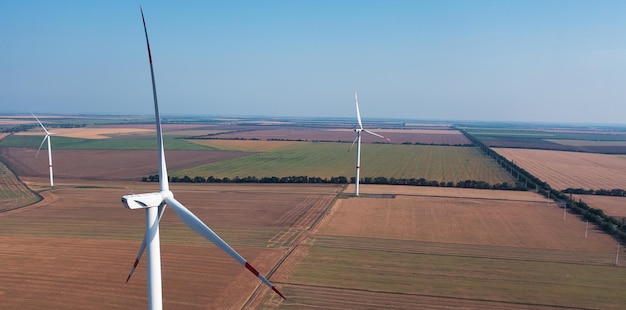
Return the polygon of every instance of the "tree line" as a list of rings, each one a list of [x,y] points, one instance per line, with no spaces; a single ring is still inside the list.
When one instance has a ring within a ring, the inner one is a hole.
[[[182,177],[174,176],[168,178],[169,182],[176,183],[178,182],[183,183],[306,183],[317,184],[321,183],[328,184],[342,184],[355,183],[355,177],[348,178],[344,176],[326,178],[306,176],[262,177],[251,176],[241,177],[237,176],[232,178],[226,177],[213,177],[215,176],[204,177],[200,176],[190,177],[186,175]],[[453,182],[452,181],[444,182],[429,180],[422,178],[409,178],[365,177],[360,179],[360,184],[375,184],[398,185],[420,186],[443,187],[471,188],[478,189],[520,190],[528,190],[521,183],[511,184],[506,182],[502,183],[492,184],[484,181],[468,180]],[[158,182],[160,177],[156,174],[141,178],[143,182]]]
[[[626,196],[626,190],[622,189],[610,189],[612,190],[605,189],[601,189],[595,190],[591,189],[573,188],[568,188],[563,191],[564,193],[573,194],[590,195],[613,196],[617,196],[621,197]]]
[[[570,209],[570,211],[581,216],[590,222],[595,224],[607,233],[614,236],[624,242],[626,242],[626,218],[619,219],[605,214],[603,210],[594,208],[591,207],[580,199],[577,201],[564,193],[559,191],[553,190],[552,194],[557,200],[566,201],[566,207]]]

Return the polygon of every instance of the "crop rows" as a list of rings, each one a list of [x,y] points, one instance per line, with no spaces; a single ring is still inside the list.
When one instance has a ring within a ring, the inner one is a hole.
[[[289,283],[323,287],[348,289],[358,291],[371,291],[401,295],[425,295],[446,298],[456,298],[461,297],[476,302],[486,302],[483,307],[493,302],[547,306],[556,305],[564,307],[599,307],[603,309],[618,309],[626,301],[620,291],[626,283],[626,268],[557,262],[533,261],[504,259],[496,257],[475,257],[450,254],[426,254],[343,248],[330,248],[313,245],[307,257],[290,277]],[[366,305],[367,300],[354,300],[358,307]],[[304,291],[302,296],[309,296]]]
[[[315,246],[323,247],[352,249],[376,251],[420,254],[443,255],[514,260],[526,261],[553,262],[598,265],[613,265],[615,258],[615,253],[547,249],[533,249],[514,247],[452,243],[415,241],[369,238],[326,236],[316,236]]]

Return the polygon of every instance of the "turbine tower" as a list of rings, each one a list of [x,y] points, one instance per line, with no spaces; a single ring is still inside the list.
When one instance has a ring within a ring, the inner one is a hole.
[[[383,136],[363,128],[359,109],[357,92],[355,90],[355,98],[357,117],[358,124],[358,128],[354,129],[357,135],[351,146],[352,147],[356,141],[357,146],[356,163],[356,167],[355,190],[355,196],[359,196],[360,169],[360,162],[361,140],[361,132],[365,132],[370,134],[390,141],[391,140]]]
[[[124,195],[121,199],[124,206],[130,209],[146,209],[146,227],[145,234],[136,259],[126,281],[130,279],[143,253],[147,248],[147,267],[148,305],[149,309],[162,309],[162,291],[159,228],[159,223],[166,206],[170,206],[184,224],[207,239],[242,265],[256,276],[282,298],[286,298],[270,282],[205,224],[183,205],[175,199],[173,194],[169,189],[166,164],[163,143],[163,138],[160,118],[152,60],[146,25],[142,10],[140,6],[149,59],[152,83],[156,125],[157,140],[159,156],[159,179],[160,191],[151,193]]]
[[[37,154],[37,156],[41,148],[46,141],[47,139],[48,145],[48,158],[49,170],[50,186],[52,187],[54,186],[53,175],[52,157],[51,148],[51,141],[50,136],[54,134],[50,132],[49,132],[35,115],[31,112],[31,114],[37,121],[43,129],[44,130],[46,134],[39,147]]]

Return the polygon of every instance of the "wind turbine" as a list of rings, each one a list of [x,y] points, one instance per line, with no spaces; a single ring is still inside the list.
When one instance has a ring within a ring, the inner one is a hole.
[[[355,97],[357,117],[359,127],[353,130],[357,133],[357,135],[351,146],[352,149],[356,141],[357,146],[356,163],[356,167],[355,190],[355,196],[359,196],[360,160],[361,135],[361,132],[365,132],[370,134],[390,141],[391,140],[381,135],[368,130],[363,128],[359,109],[357,92],[355,90]]]
[[[51,141],[50,136],[54,134],[50,132],[49,132],[35,115],[31,112],[31,114],[37,121],[43,129],[44,130],[46,134],[39,147],[37,154],[38,154],[41,148],[46,141],[47,139],[48,143],[48,159],[49,169],[50,185],[52,188],[54,184],[53,179],[53,171],[52,160],[51,145]]]
[[[124,206],[130,209],[146,209],[146,228],[144,238],[135,262],[127,279],[127,283],[132,275],[143,253],[147,248],[147,269],[148,303],[149,309],[162,309],[162,290],[159,231],[159,223],[167,204],[171,207],[180,219],[184,223],[193,230],[207,239],[242,265],[256,276],[282,298],[286,298],[272,284],[239,254],[182,204],[176,200],[169,188],[161,125],[152,60],[146,25],[142,10],[140,6],[150,64],[155,114],[157,139],[159,157],[159,179],[160,191],[151,193],[123,195],[121,199]]]

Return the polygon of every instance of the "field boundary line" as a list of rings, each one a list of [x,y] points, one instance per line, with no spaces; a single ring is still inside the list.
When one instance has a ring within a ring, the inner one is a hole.
[[[335,204],[339,195],[344,191],[342,190],[334,194],[328,204],[320,214],[320,215],[313,219],[311,225],[307,228],[302,230],[298,236],[294,238],[293,244],[287,250],[283,256],[278,260],[267,274],[267,278],[271,280],[271,277],[284,263],[297,248],[301,246],[307,246],[305,243],[311,236],[323,219],[329,214],[331,209]],[[248,309],[256,300],[260,295],[260,290],[263,286],[259,283],[246,301],[242,306],[241,309]]]

